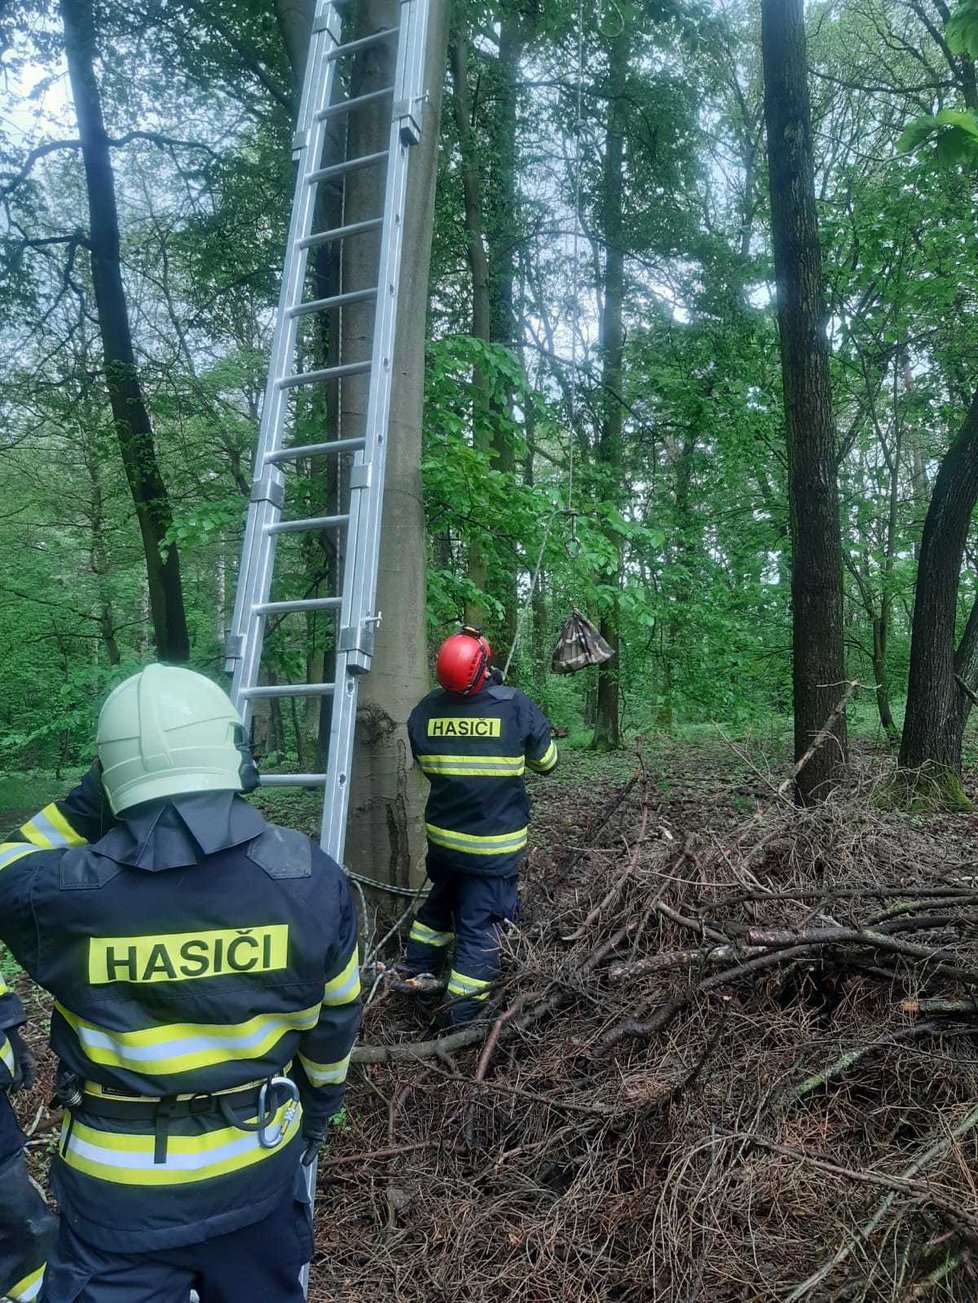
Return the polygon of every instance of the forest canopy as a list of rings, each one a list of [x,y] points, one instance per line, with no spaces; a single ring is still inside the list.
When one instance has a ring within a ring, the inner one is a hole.
[[[466,619],[482,624],[504,660],[521,626],[512,672],[572,734],[616,745],[624,734],[784,724],[792,705],[791,523],[761,51],[761,5],[753,0],[605,0],[604,4],[465,3],[453,12],[439,148],[426,346],[423,476],[430,641]],[[160,652],[218,673],[230,617],[291,196],[291,135],[299,88],[289,8],[245,0],[11,3],[0,14],[0,242],[3,342],[0,346],[0,654],[7,688],[0,703],[0,766],[56,768],[88,756],[97,706],[108,686]],[[978,5],[937,0],[815,0],[805,6],[813,168],[841,529],[841,628],[847,679],[866,686],[857,720],[896,738],[906,698],[917,574],[929,505],[945,455],[966,433],[978,376],[975,216]],[[265,664],[276,682],[315,681],[330,651],[329,624],[315,612],[271,630]],[[558,627],[576,606],[619,647],[613,673],[556,680],[545,673]],[[115,229],[139,400],[112,390],[130,363],[107,357],[101,264]],[[319,713],[300,704],[272,712],[265,753],[303,765],[318,743]],[[87,182],[78,133],[86,103],[101,114],[115,216]],[[281,541],[280,582],[315,595],[328,569],[321,542]],[[962,572],[950,595],[954,639],[965,633],[976,593],[974,542],[966,510]],[[299,505],[319,493],[311,462],[295,478]],[[118,413],[142,422],[127,456]],[[964,645],[954,669],[972,683],[971,651]],[[313,431],[321,415],[312,399],[297,419]]]

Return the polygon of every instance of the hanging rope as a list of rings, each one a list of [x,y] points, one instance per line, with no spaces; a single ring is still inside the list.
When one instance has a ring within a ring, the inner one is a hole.
[[[583,91],[584,85],[584,0],[578,0],[577,13],[577,79],[573,142],[574,210],[572,245],[571,356],[569,402],[569,421],[567,495],[566,509],[571,515],[571,537],[576,540],[576,517],[574,513],[574,461],[577,413],[576,401],[577,383],[577,350],[580,327],[580,300],[581,296],[580,263],[582,176]]]
[[[581,210],[582,188],[582,149],[584,77],[584,0],[577,0],[577,67],[573,146],[574,214],[572,238],[572,278],[570,372],[568,407],[569,428],[567,452],[567,487],[566,506],[562,510],[555,507],[547,519],[527,597],[519,612],[512,642],[503,669],[503,679],[507,676],[520,641],[524,624],[536,591],[553,522],[558,513],[570,519],[570,532],[566,545],[567,554],[573,559],[579,554],[580,546],[577,537],[577,513],[574,507],[575,440],[577,417],[576,403],[578,342],[581,310],[580,242],[582,233]]]
[[[526,600],[520,608],[514,633],[514,637],[502,672],[504,681],[507,676],[521,637],[523,624],[530,609],[539,579],[541,571],[546,547],[557,511],[555,508],[550,514],[546,523],[531,581],[529,592]]]

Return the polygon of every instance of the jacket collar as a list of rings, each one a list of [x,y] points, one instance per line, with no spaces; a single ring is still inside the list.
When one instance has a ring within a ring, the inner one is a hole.
[[[196,864],[209,855],[251,841],[263,831],[267,824],[259,812],[233,792],[205,792],[178,796],[145,803],[120,813],[118,826],[109,831],[95,846],[96,852],[122,864],[152,872]]]

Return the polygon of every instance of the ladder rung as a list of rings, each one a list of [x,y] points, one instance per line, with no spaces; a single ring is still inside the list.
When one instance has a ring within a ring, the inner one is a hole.
[[[339,597],[330,597],[326,598],[311,598],[269,602],[258,604],[252,609],[258,614],[283,614],[291,612],[336,610],[341,606],[343,600]]]
[[[383,218],[374,218],[338,227],[311,235],[299,241],[298,248],[306,249],[379,229],[383,226]]]
[[[338,45],[328,52],[326,56],[327,62],[342,58],[381,43],[397,35],[400,30],[399,26],[393,26],[362,38]]]
[[[288,388],[306,384],[322,382],[363,373],[370,370],[372,363],[369,358],[362,361],[330,367],[286,377],[278,381],[279,388]]]
[[[389,150],[385,149],[371,154],[361,155],[349,160],[317,170],[309,174],[306,178],[307,184],[312,184],[347,174],[352,171],[373,166],[385,161],[389,155]]]
[[[343,293],[319,299],[307,301],[289,309],[288,315],[292,318],[317,312],[326,311],[353,303],[375,298],[378,291],[377,286]]]
[[[351,99],[331,105],[317,113],[316,118],[320,121],[328,120],[353,111],[362,106],[382,99],[392,94],[394,90],[393,85],[376,91],[357,96]]]
[[[284,521],[280,521],[266,527],[265,532],[270,535],[318,530],[345,526],[349,521],[349,514],[324,516]]]
[[[301,696],[320,697],[332,695],[335,689],[335,683],[308,683],[302,684],[271,685],[240,689],[239,698],[250,700],[256,700],[295,696]]]
[[[294,774],[261,774],[259,783],[264,787],[307,786],[317,786],[324,787],[328,776],[324,774],[311,774],[298,773]]]
[[[302,445],[292,445],[268,454],[265,463],[279,463],[284,461],[297,460],[307,456],[330,454],[352,451],[358,451],[366,446],[366,439],[362,437],[352,437],[347,439],[338,439],[318,444]]]

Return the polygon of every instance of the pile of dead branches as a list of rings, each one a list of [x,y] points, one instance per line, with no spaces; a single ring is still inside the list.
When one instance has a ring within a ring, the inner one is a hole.
[[[424,1005],[397,993],[377,997],[369,1008],[349,1098],[349,1119],[322,1168],[313,1299],[362,1300],[668,1301],[974,1299],[978,1224],[978,1003],[978,876],[968,817],[943,823],[886,811],[870,788],[801,812],[775,795],[761,812],[731,832],[683,832],[639,780],[594,832],[593,843],[534,875],[527,919],[508,939],[507,979],[483,1027],[434,1041]]]

